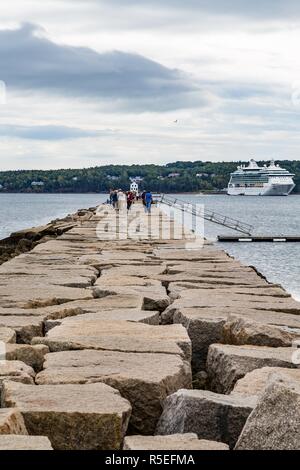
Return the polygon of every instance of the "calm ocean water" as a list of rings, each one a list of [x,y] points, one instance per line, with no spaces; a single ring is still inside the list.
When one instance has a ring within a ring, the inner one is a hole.
[[[7,237],[11,233],[18,230],[44,224],[55,218],[60,218],[75,212],[80,208],[93,207],[107,199],[106,195],[98,194],[8,194],[0,194],[0,239]]]
[[[285,197],[229,197],[225,195],[198,196],[186,195],[177,195],[180,199],[198,204],[204,204],[207,208],[241,220],[255,226],[254,234],[260,234],[284,235],[293,234],[300,235],[300,195]],[[4,238],[14,231],[46,223],[52,219],[62,217],[79,209],[94,206],[105,201],[107,197],[101,194],[43,194],[39,195],[27,194],[0,194],[0,238]],[[218,244],[230,254],[241,260],[244,264],[253,265],[271,281],[282,284],[294,297],[300,300],[300,243],[255,243],[251,244],[227,243],[225,244]],[[204,229],[206,237],[213,240],[218,235],[222,234],[235,233],[221,226],[219,226],[205,221]]]

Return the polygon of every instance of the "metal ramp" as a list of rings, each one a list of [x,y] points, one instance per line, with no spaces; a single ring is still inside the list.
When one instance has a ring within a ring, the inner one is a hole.
[[[172,197],[164,195],[159,195],[158,202],[162,203],[174,208],[193,215],[194,216],[203,218],[213,223],[224,226],[231,229],[245,234],[250,236],[255,226],[248,224],[236,219],[231,218],[205,208],[202,210],[194,204]]]

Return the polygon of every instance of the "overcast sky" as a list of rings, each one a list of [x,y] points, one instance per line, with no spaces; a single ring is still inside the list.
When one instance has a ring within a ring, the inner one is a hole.
[[[300,159],[300,0],[19,0],[11,0],[1,10],[0,35],[0,170],[12,169],[84,167],[108,164],[165,163],[180,160],[247,160],[252,157],[259,159]]]

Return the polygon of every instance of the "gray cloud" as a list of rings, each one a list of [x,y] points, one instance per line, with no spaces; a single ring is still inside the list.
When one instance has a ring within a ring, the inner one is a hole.
[[[22,138],[22,139],[43,140],[53,141],[74,139],[90,137],[98,137],[102,135],[107,135],[108,133],[112,133],[112,131],[89,131],[78,128],[63,126],[46,125],[36,126],[5,125],[0,125],[0,136]]]
[[[116,51],[100,54],[88,48],[66,46],[54,43],[44,37],[38,27],[31,24],[26,24],[15,30],[0,30],[0,49],[1,77],[8,87],[24,90],[32,90],[56,93],[61,95],[91,99],[107,106],[142,111],[148,110],[161,111],[204,105],[205,101],[198,87],[186,76],[182,72],[165,67],[156,62],[139,55]]]
[[[216,15],[227,15],[251,17],[264,20],[268,18],[295,18],[295,16],[300,16],[300,4],[299,0],[162,0],[132,0],[85,0],[84,3],[91,3],[101,5],[118,6],[122,7],[126,6],[130,7],[159,8],[159,9],[180,10],[184,11],[191,10],[195,13],[200,12]],[[77,0],[82,4],[84,0]]]

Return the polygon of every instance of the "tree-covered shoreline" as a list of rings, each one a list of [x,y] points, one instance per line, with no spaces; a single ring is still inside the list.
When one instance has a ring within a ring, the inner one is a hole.
[[[204,162],[200,161],[190,162],[177,162],[164,165],[149,164],[145,165],[110,165],[79,169],[39,170],[0,171],[0,192],[43,193],[93,193],[106,192],[111,188],[129,188],[131,178],[140,177],[139,185],[140,189],[149,189],[154,192],[176,193],[189,192],[219,192],[226,188],[228,183],[231,172],[235,171],[238,165],[245,162]],[[300,193],[300,161],[286,161],[280,161],[280,165],[296,175],[295,179],[296,187],[295,192]],[[257,163],[262,166],[267,161],[261,161]]]

